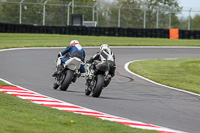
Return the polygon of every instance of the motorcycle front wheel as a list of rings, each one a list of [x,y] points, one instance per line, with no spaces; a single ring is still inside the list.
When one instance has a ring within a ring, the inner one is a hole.
[[[92,96],[95,97],[99,97],[102,91],[104,84],[104,76],[100,74],[98,76],[97,74],[97,79],[95,89],[94,87]]]
[[[62,91],[66,91],[71,83],[73,75],[74,74],[72,70],[68,70],[67,69],[65,78],[61,85],[60,90]]]

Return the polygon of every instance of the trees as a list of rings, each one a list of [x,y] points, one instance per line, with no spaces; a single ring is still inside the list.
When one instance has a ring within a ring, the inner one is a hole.
[[[56,0],[58,1],[53,0],[49,0],[45,6],[46,8],[46,14],[45,16],[47,25],[67,25],[67,20],[68,4],[73,1],[61,0]],[[42,25],[43,17],[43,12],[44,2],[48,0],[29,0],[28,1],[24,0],[22,4],[22,24],[33,24]],[[7,0],[4,2],[0,2],[0,21],[11,23],[19,23],[20,2],[22,0]],[[95,3],[95,1],[91,0],[75,0],[73,8],[74,9],[74,13],[79,14],[84,14],[85,20],[92,20],[92,8]],[[72,11],[72,3],[69,8],[69,13],[71,17]],[[83,5],[82,7],[79,5]]]
[[[48,1],[45,7],[46,7],[45,24],[48,25],[64,26],[67,25],[68,17],[69,13],[69,24],[71,21],[71,14],[84,14],[84,21],[92,21],[94,16],[94,21],[98,21],[98,26],[101,27],[118,27],[118,26],[126,28],[143,28],[145,25],[145,28],[167,28],[171,25],[172,28],[176,28],[187,29],[187,19],[179,17],[178,16],[182,9],[179,5],[177,0],[139,0],[141,1],[133,0],[115,0],[111,3],[106,0],[44,0],[24,0],[22,4],[22,24],[32,24],[43,25],[43,9],[45,1]],[[5,0],[0,2],[0,21],[4,22],[13,23],[19,23],[20,1],[22,0]],[[199,29],[199,15],[198,15],[191,19],[191,29]],[[74,4],[71,3],[74,2]]]
[[[9,3],[0,3],[0,21],[4,22],[13,23],[19,23],[19,4],[11,3],[7,4]]]
[[[134,8],[136,8],[135,10],[131,12],[132,15],[129,15],[124,18],[125,21],[127,18],[130,19],[129,16],[130,16],[134,19],[132,19],[132,23],[135,22],[137,26],[138,28],[138,26],[141,27],[141,22],[142,24],[144,20],[143,16],[145,12],[146,14],[146,28],[157,28],[155,27],[162,28],[168,28],[169,26],[169,16],[171,12],[170,12],[172,9],[177,11],[175,12],[177,12],[181,10],[181,7],[179,7],[177,0],[148,0],[140,1],[126,0],[125,2],[120,0],[118,0],[119,2],[119,3],[128,5]],[[157,21],[159,21],[159,25],[157,25]],[[136,10],[138,8],[141,10]],[[139,25],[140,23],[140,26]]]
[[[199,25],[200,21],[200,15],[198,14],[196,14],[192,20],[192,30],[200,30],[200,23]]]
[[[110,4],[111,5],[106,5],[102,7],[103,10],[102,14],[106,14],[106,16],[104,15],[105,18],[107,22],[104,25],[108,26],[117,27],[119,23],[121,27],[139,28],[143,28],[144,26],[147,28],[168,28],[169,26],[170,14],[172,19],[173,18],[177,18],[175,16],[181,9],[178,4],[177,0],[145,0],[141,1],[131,0],[117,0]],[[173,21],[173,25],[176,22],[178,21]],[[120,17],[119,15],[120,12]]]
[[[127,27],[138,28],[142,28],[143,26],[143,15],[144,11],[142,10],[140,6],[141,6],[141,3],[137,1],[130,1],[132,0],[125,1],[121,1],[119,0],[118,6],[122,5],[121,14],[121,18],[120,18],[122,28],[123,27]]]

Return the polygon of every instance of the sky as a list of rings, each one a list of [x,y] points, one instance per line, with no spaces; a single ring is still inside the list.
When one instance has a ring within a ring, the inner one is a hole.
[[[192,11],[190,13],[191,17],[193,17],[197,14],[199,14],[200,8],[200,0],[178,0],[180,6],[183,7],[184,12],[183,10],[181,15],[180,13],[180,16],[184,16],[185,17],[189,16],[189,10],[192,9]]]
[[[196,13],[197,14],[200,14],[200,0],[177,0],[179,4],[179,6],[183,7],[183,11],[179,14],[179,17],[183,17],[181,16],[188,17],[189,15],[189,11],[192,7],[192,11],[190,13],[191,17],[194,17]],[[115,0],[104,0],[107,1],[117,1]]]
[[[190,7],[195,8],[199,8],[200,11],[200,0],[178,0],[178,1],[181,7],[182,6],[188,8],[192,8]]]
[[[188,8],[192,7],[197,8],[199,8],[200,11],[200,0],[178,0],[178,1],[181,7],[182,6]],[[108,1],[116,1],[114,0],[105,0]]]

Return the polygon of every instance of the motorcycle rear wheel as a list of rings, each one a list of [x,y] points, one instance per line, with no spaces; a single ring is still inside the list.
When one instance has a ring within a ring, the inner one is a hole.
[[[92,96],[95,97],[99,97],[102,91],[104,84],[104,76],[100,74],[98,75],[97,76],[97,80],[95,88],[94,87]]]
[[[61,85],[60,90],[62,91],[66,91],[71,83],[72,81],[73,74],[74,74],[72,70],[68,70],[67,69],[65,78]]]

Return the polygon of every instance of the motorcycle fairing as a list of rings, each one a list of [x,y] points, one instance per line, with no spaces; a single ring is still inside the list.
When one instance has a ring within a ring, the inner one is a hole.
[[[71,58],[64,63],[64,67],[66,67],[71,70],[76,70],[80,69],[81,63],[82,62],[79,58],[75,57]]]

